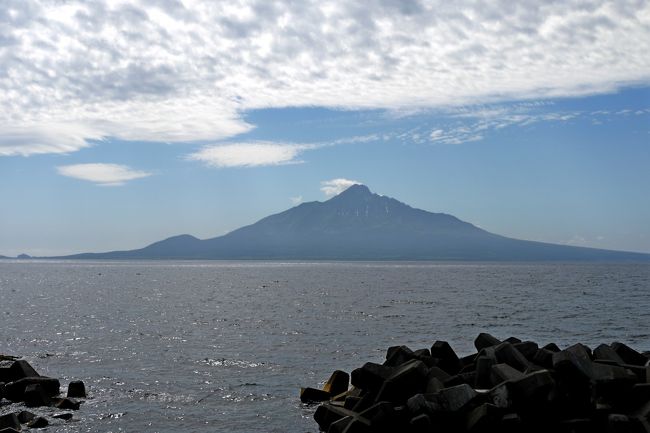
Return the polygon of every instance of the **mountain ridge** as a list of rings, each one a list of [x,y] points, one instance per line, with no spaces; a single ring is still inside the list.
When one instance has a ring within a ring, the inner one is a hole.
[[[514,239],[491,233],[447,213],[436,213],[414,208],[393,198],[373,193],[367,186],[356,184],[328,200],[308,202],[269,216],[220,236],[202,240],[187,234],[174,236],[151,244],[141,249],[100,253],[86,253],[57,257],[71,259],[246,259],[264,260],[284,259],[295,260],[375,260],[536,261],[570,260],[583,261],[650,261],[650,254],[617,251],[561,245]]]

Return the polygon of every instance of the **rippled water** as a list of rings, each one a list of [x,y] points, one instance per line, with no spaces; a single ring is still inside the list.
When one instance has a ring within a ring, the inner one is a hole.
[[[650,350],[650,265],[532,264],[200,262],[57,262],[1,261],[0,272],[0,353],[24,355],[43,374],[61,378],[64,384],[73,379],[85,380],[91,397],[70,422],[57,421],[49,432],[295,432],[318,431],[312,417],[314,408],[299,404],[298,387],[320,385],[334,369],[352,370],[367,361],[381,362],[388,345],[405,344],[415,349],[429,346],[437,339],[449,340],[458,353],[470,353],[474,337],[483,330],[503,338],[511,335],[544,343],[553,341],[561,345],[579,341],[592,345],[619,340],[643,350]],[[0,407],[0,414],[16,410],[16,405]]]

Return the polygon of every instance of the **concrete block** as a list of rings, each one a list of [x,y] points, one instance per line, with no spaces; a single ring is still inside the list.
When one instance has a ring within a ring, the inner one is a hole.
[[[424,392],[428,394],[437,392],[444,388],[443,384],[440,380],[435,377],[430,377],[432,378],[427,378],[426,387]]]
[[[513,345],[507,342],[505,342],[495,347],[495,354],[498,362],[507,364],[523,373],[527,369],[529,362]]]
[[[512,389],[517,400],[517,402],[523,405],[537,404],[550,401],[551,392],[555,389],[556,384],[550,372],[546,370],[541,370],[525,376],[512,382]]]
[[[525,377],[523,373],[507,364],[496,364],[491,367],[491,376],[490,374],[491,382],[495,385],[505,381],[516,380]]]
[[[480,333],[474,341],[474,345],[478,352],[485,348],[501,344],[501,341],[495,337],[487,333]]]
[[[565,349],[565,351],[572,353],[578,357],[590,360],[592,359],[592,353],[591,349],[587,346],[580,343],[577,343]]]
[[[632,423],[630,419],[627,415],[614,413],[608,415],[607,420],[607,433],[629,433],[632,428]]]
[[[439,407],[446,411],[455,412],[461,409],[478,396],[478,394],[469,384],[463,384],[454,387],[446,388],[433,395],[432,397]]]
[[[15,413],[11,413],[4,415],[0,416],[0,429],[11,428],[15,429],[19,431],[21,428],[20,421]]]
[[[548,369],[553,367],[553,352],[547,349],[541,348],[536,352],[531,361],[535,364]]]
[[[386,360],[382,365],[393,367],[399,366],[413,359],[417,359],[417,356],[411,349],[406,346],[394,346],[387,349]]]
[[[43,377],[27,377],[5,385],[5,398],[12,401],[22,401],[25,389],[27,386],[36,384],[40,385],[46,394],[51,397],[59,394],[60,388],[60,383],[58,379]]]
[[[394,371],[395,367],[385,366],[369,362],[366,363],[360,368],[353,370],[351,374],[351,382],[353,386],[369,391],[376,392],[380,389],[384,382]]]
[[[300,398],[301,402],[306,403],[310,403],[326,401],[330,401],[331,393],[318,389],[308,387],[306,388],[300,388]]]
[[[347,396],[344,401],[344,408],[351,410],[353,410],[355,406],[361,399],[361,397],[355,396]]]
[[[384,382],[376,397],[376,401],[404,402],[413,395],[424,392],[426,385],[426,380],[428,369],[423,362],[416,360],[412,360],[394,369],[392,373]]]
[[[56,398],[58,399],[53,399],[54,403],[54,406],[59,409],[68,410],[79,410],[80,406],[80,402],[69,398]]]
[[[71,381],[68,386],[67,397],[74,398],[86,398],[86,391],[84,382],[80,380],[75,381]],[[349,375],[344,372],[337,371],[335,371],[330,380],[338,373],[342,373],[348,378],[345,384],[345,388],[342,392],[347,390],[347,381],[349,381]],[[340,392],[335,392],[325,388],[324,390],[328,392],[333,395],[337,394]],[[327,387],[329,382],[324,385]],[[338,379],[343,380],[343,377]]]
[[[533,359],[537,352],[539,348],[537,343],[530,341],[524,341],[524,342],[513,344],[513,347],[518,351],[529,361],[533,362]]]
[[[437,366],[450,374],[457,374],[461,367],[460,361],[457,355],[447,341],[436,341],[432,346],[430,350],[432,357],[439,359]]]
[[[562,350],[554,343],[549,343],[541,348],[548,350],[552,352],[559,352]]]
[[[439,380],[444,383],[446,381],[452,377],[452,376],[440,368],[439,368],[435,366],[429,368],[427,374],[427,379],[433,378],[437,378]]]
[[[41,385],[37,384],[33,384],[27,386],[24,391],[23,398],[24,403],[28,407],[32,407],[49,406],[51,403],[51,399],[43,389]]]
[[[412,418],[409,422],[411,428],[414,433],[429,433],[432,429],[432,423],[429,415],[423,413]]]
[[[495,406],[504,409],[508,409],[513,407],[514,401],[514,394],[513,387],[511,382],[506,381],[501,383],[490,389],[486,396],[486,400]]]
[[[485,356],[479,356],[476,360],[476,366],[475,387],[479,389],[486,389],[491,388],[493,384],[491,376],[491,367],[495,364],[495,360],[489,357]]]
[[[38,377],[40,376],[36,371],[27,361],[23,360],[17,360],[19,361],[14,361],[9,369],[9,374],[10,378],[5,382],[13,382],[24,378],[33,377]]]
[[[618,364],[625,364],[625,362],[616,352],[612,347],[606,344],[601,344],[594,349],[593,354],[594,359],[599,360],[606,360],[611,361]]]
[[[615,342],[611,344],[612,349],[624,360],[626,364],[638,365],[639,366],[644,366],[647,364],[648,360],[644,355],[624,344],[619,342]]]
[[[25,424],[27,423],[36,417],[36,415],[28,411],[22,411],[17,414],[18,419],[21,424]]]
[[[485,403],[477,407],[470,412],[467,417],[466,420],[465,428],[467,432],[476,433],[489,433],[498,431],[498,424],[503,413],[502,409],[489,403]]]
[[[321,431],[327,432],[331,424],[340,419],[346,417],[353,417],[358,414],[345,408],[333,405],[329,403],[325,403],[320,405],[319,405],[314,415],[314,419],[318,424]]]
[[[38,429],[47,427],[49,424],[48,420],[43,417],[40,417],[40,416],[35,418],[27,423],[27,427],[32,428]]]

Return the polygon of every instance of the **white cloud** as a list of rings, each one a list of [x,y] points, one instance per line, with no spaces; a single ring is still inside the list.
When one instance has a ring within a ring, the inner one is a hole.
[[[212,145],[206,146],[200,150],[189,155],[188,159],[202,162],[210,166],[220,168],[270,166],[298,163],[303,162],[296,159],[301,152],[310,146],[304,145],[264,142],[253,142],[251,143],[239,143]]]
[[[362,3],[327,0],[307,0],[296,3],[243,0],[236,3],[193,0],[70,1],[46,0],[4,0],[0,14],[0,155],[25,155],[47,152],[70,152],[89,145],[89,140],[111,136],[124,139],[173,142],[224,139],[251,129],[240,114],[248,109],[296,106],[319,106],[353,108],[384,108],[411,113],[421,108],[500,100],[589,94],[610,91],[627,84],[649,83],[650,75],[650,3],[633,0],[571,0],[555,2],[497,0],[490,2],[458,1],[376,0]],[[67,124],[65,131],[47,126]]]
[[[296,196],[294,197],[290,197],[290,200],[293,205],[297,205],[303,202],[303,197],[301,196]]]
[[[339,194],[351,186],[357,184],[361,184],[361,182],[353,180],[342,178],[338,178],[330,180],[321,182],[321,190],[327,197],[331,197]]]
[[[205,145],[202,149],[187,156],[188,160],[200,161],[209,166],[217,168],[251,167],[281,165],[301,163],[305,161],[297,159],[299,155],[306,151],[332,146],[348,144],[367,143],[387,139],[387,136],[380,136],[376,134],[346,137],[331,141],[306,144],[287,143],[263,141],[251,142],[235,142]]]
[[[128,181],[146,177],[151,175],[151,173],[132,169],[128,166],[116,164],[98,163],[90,163],[86,164],[76,164],[56,167],[60,175],[88,181],[104,186],[117,186],[122,185]]]

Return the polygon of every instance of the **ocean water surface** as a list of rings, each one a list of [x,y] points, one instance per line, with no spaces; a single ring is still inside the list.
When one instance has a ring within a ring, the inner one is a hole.
[[[90,397],[70,422],[56,421],[48,432],[316,432],[318,428],[312,417],[315,407],[302,405],[298,398],[299,386],[320,386],[334,369],[350,371],[368,361],[382,362],[388,346],[405,344],[414,349],[429,347],[437,339],[448,340],[459,354],[472,353],[474,337],[483,330],[503,339],[510,336],[563,346],[579,342],[594,346],[602,342],[623,341],[640,350],[650,350],[650,266],[633,264],[544,264],[344,262],[337,263],[114,261],[4,261],[0,261],[0,353],[24,356],[42,374],[61,378],[63,386],[75,378],[85,381]],[[16,405],[0,405],[0,415],[21,409]],[[51,409],[36,409],[47,414]]]

